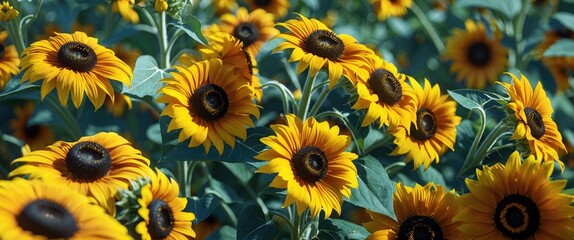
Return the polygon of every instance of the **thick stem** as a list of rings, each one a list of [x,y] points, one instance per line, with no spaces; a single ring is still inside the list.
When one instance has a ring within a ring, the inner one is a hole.
[[[330,91],[328,87],[326,86],[324,86],[322,91],[319,96],[317,100],[313,105],[313,106],[309,112],[309,114],[310,116],[314,116],[318,111],[326,97]]]
[[[465,173],[472,163],[472,159],[475,155],[479,144],[486,127],[486,115],[485,111],[481,108],[475,108],[470,111],[476,110],[479,112],[480,120],[480,127],[470,148],[464,163],[461,169],[458,174],[459,177],[462,177],[464,173]]]
[[[523,58],[524,51],[525,41],[522,41],[523,35],[523,30],[527,14],[530,7],[530,1],[523,1],[522,6],[520,13],[517,18],[514,27],[515,49],[515,67],[520,70],[522,70]]]
[[[445,46],[440,37],[437,30],[436,29],[429,19],[419,6],[417,5],[417,1],[414,1],[412,6],[411,9],[431,39],[433,43],[439,54],[441,54],[445,51]]]
[[[65,106],[63,106],[52,96],[46,96],[46,102],[51,109],[61,118],[65,127],[63,129],[67,131],[68,137],[72,140],[77,140],[82,136],[82,132],[79,127],[76,120]]]
[[[283,107],[283,111],[285,114],[289,113],[289,106],[291,105],[293,108],[293,112],[296,112],[296,106],[293,94],[282,84],[274,80],[272,80],[267,82],[261,87],[264,89],[268,87],[276,87],[280,92],[282,97]]]
[[[166,13],[162,12],[158,14],[160,15],[159,20],[158,26],[159,36],[158,35],[160,54],[160,60],[159,67],[162,69],[166,69],[170,67],[170,52],[168,48],[169,43],[167,34]]]
[[[307,113],[311,98],[312,91],[315,79],[317,78],[318,74],[313,77],[310,77],[310,69],[307,75],[305,84],[303,90],[301,99],[299,105],[297,116],[304,121],[307,117]]]

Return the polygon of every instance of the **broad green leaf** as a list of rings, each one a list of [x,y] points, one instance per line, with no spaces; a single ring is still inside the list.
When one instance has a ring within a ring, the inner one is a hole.
[[[147,55],[142,55],[137,59],[134,70],[134,78],[131,84],[131,87],[124,86],[122,93],[130,95],[130,96],[142,99],[146,96],[150,96],[155,99],[158,95],[157,91],[161,88],[163,84],[159,81],[166,78],[171,76],[165,71],[159,68],[156,60],[151,56]]]
[[[32,84],[27,83],[21,84],[21,79],[14,77],[7,83],[4,89],[0,90],[0,102],[13,99],[40,99],[40,85]]]
[[[213,194],[206,194],[200,197],[202,198],[194,197],[187,197],[188,202],[185,211],[194,213],[195,217],[194,224],[198,223],[204,220],[210,216],[214,211],[218,207],[221,200],[220,198]]]
[[[512,19],[519,13],[522,6],[522,0],[460,0],[455,3],[459,6],[464,7],[480,7],[489,9],[497,12],[503,15],[508,19]]]
[[[567,12],[558,12],[554,14],[553,14],[551,18],[551,21],[555,21],[559,23],[562,27],[565,27],[573,31],[574,31],[574,14]]]
[[[544,53],[543,56],[546,57],[574,57],[574,40],[568,39],[560,39],[549,47]]]
[[[255,173],[255,169],[251,165],[240,163],[221,162],[233,175],[245,185],[248,183]]]
[[[455,92],[450,90],[448,90],[448,94],[457,102],[464,107],[470,110],[480,108],[481,110],[482,106],[479,103],[473,100]]]
[[[569,188],[571,189],[566,189],[561,192],[564,194],[565,194],[569,195],[574,196],[574,188]]]
[[[357,206],[369,209],[376,212],[392,217],[394,217],[393,203],[392,199],[394,191],[394,183],[389,178],[384,168],[378,160],[371,156],[366,156],[354,161],[356,168],[357,166],[359,187],[351,189],[351,197],[347,201]]]
[[[211,194],[212,194],[220,198],[222,202],[229,203],[237,202],[240,200],[239,196],[235,190],[228,185],[223,182],[220,181],[210,177],[209,184],[204,190],[204,195]]]
[[[235,240],[236,238],[237,233],[236,235],[237,230],[234,228],[227,225],[225,225],[217,230],[206,237],[206,240]]]
[[[161,133],[160,124],[159,123],[155,123],[155,124],[150,125],[146,131],[146,133],[147,139],[148,139],[154,143],[158,144],[162,144],[162,137]]]
[[[267,146],[260,142],[261,137],[271,136],[273,132],[269,127],[257,127],[247,129],[247,138],[244,143],[241,139],[237,139],[233,151],[229,146],[225,146],[224,153],[220,155],[213,145],[206,154],[203,145],[191,148],[188,146],[190,140],[188,139],[178,144],[178,137],[180,130],[175,130],[168,133],[167,128],[171,119],[168,117],[161,117],[160,120],[161,133],[163,141],[162,150],[162,157],[161,161],[195,161],[214,160],[230,162],[247,162],[256,167],[263,165],[264,161],[255,160],[253,157]]]
[[[208,45],[208,41],[207,40],[203,35],[201,31],[201,23],[195,16],[191,15],[188,15],[184,17],[183,21],[174,23],[167,24],[173,26],[182,30],[190,37],[199,43],[203,44],[204,45]]]
[[[274,238],[278,230],[277,226],[271,221],[267,219],[260,207],[255,205],[250,205],[245,207],[239,216],[237,226],[238,230],[237,233],[237,239],[242,240],[253,240],[260,239],[265,240]]]
[[[318,237],[323,240],[362,240],[367,238],[370,234],[365,228],[361,226],[347,221],[342,219],[327,219],[319,224],[320,231]]]
[[[419,176],[423,181],[424,182],[434,182],[434,183],[442,186],[446,186],[446,183],[444,178],[442,174],[436,169],[432,166],[429,166],[426,170],[425,172],[424,167],[420,166],[417,170],[417,172]]]

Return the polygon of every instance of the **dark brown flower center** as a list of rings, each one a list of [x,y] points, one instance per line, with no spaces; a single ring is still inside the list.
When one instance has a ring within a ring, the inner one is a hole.
[[[67,168],[75,178],[87,181],[93,181],[102,178],[108,173],[112,166],[111,158],[108,150],[98,143],[88,141],[76,143],[69,151],[65,159]]]
[[[344,51],[344,46],[343,42],[334,32],[326,30],[316,30],[308,36],[305,42],[306,51],[320,57],[326,58],[332,61],[337,61]]]
[[[534,235],[537,231],[540,225],[540,217],[541,217],[539,209],[533,200],[525,196],[517,194],[513,194],[505,197],[497,203],[497,206],[493,216],[496,228],[505,236],[512,239],[527,239]]]
[[[19,226],[23,229],[31,232],[35,235],[40,235],[51,239],[60,238],[71,238],[79,229],[76,220],[72,214],[64,207],[57,203],[50,201],[51,200],[38,199],[27,204],[22,210],[16,219]]]
[[[394,74],[389,71],[385,69],[378,69],[373,72],[368,80],[368,83],[373,92],[377,94],[380,100],[389,105],[393,105],[399,102],[402,98],[402,88],[401,84]]]
[[[273,1],[271,0],[256,0],[254,1],[257,6],[264,7],[268,5]]]
[[[476,66],[483,66],[490,62],[491,54],[490,46],[485,43],[481,42],[477,42],[472,44],[471,44],[468,49],[468,58],[471,63]]]
[[[397,235],[397,240],[439,240],[443,239],[443,231],[438,222],[432,217],[426,216],[413,215],[409,217],[401,223]]]
[[[322,150],[316,147],[312,146],[305,146],[300,149],[292,156],[292,160],[297,176],[301,177],[304,181],[310,183],[314,183],[319,181],[324,178],[327,172],[328,168],[328,160],[326,156]]]
[[[93,49],[89,46],[83,43],[77,42],[69,42],[60,47],[57,57],[59,63],[63,66],[72,70],[82,72],[89,72],[96,66],[97,62],[97,57]]]
[[[539,139],[544,135],[545,131],[545,126],[542,117],[535,109],[528,107],[527,106],[524,110],[526,117],[527,124],[531,131],[532,136],[536,138],[537,139]]]
[[[41,127],[38,125],[30,125],[32,126],[27,126],[24,128],[24,132],[26,136],[26,137],[30,138],[34,138],[38,136]]]
[[[189,110],[196,112],[201,118],[210,121],[215,121],[221,118],[225,115],[227,111],[229,106],[229,102],[228,97],[225,91],[220,87],[216,85],[207,83],[209,84],[205,84],[196,90],[193,94],[191,98],[191,104],[192,109]]]
[[[5,48],[4,44],[0,43],[0,58],[1,60],[4,56],[5,52]]]
[[[174,216],[172,210],[166,202],[160,199],[155,199],[148,205],[149,213],[149,217],[150,221],[148,225],[148,230],[152,239],[163,239],[169,236],[174,227],[175,221]]]
[[[420,141],[425,141],[433,137],[436,132],[437,128],[437,124],[435,116],[433,112],[427,108],[422,108],[417,111],[416,127],[412,122],[411,125],[410,132],[411,136]]]
[[[244,47],[247,47],[259,39],[259,30],[255,24],[247,22],[243,22],[245,23],[241,23],[235,27],[233,35],[242,41]]]

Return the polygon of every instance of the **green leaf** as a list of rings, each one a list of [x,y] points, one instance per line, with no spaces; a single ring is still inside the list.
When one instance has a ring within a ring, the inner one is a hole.
[[[460,0],[455,3],[461,7],[479,7],[486,8],[491,10],[496,11],[504,16],[509,19],[513,19],[520,11],[522,4],[521,0]]]
[[[182,30],[190,37],[196,41],[204,45],[208,45],[208,41],[207,40],[203,35],[201,31],[201,23],[195,16],[191,15],[188,15],[184,17],[183,21],[174,23],[167,24],[173,26]]]
[[[444,178],[442,174],[436,169],[432,166],[429,166],[425,172],[423,165],[417,169],[417,172],[419,176],[422,180],[422,182],[434,182],[434,183],[442,186],[446,186],[446,183]]]
[[[214,211],[218,207],[221,200],[220,198],[213,194],[204,194],[201,198],[195,197],[187,197],[188,202],[185,211],[188,212],[194,212],[195,216],[194,224],[201,222],[209,217]]]
[[[328,239],[337,240],[359,240],[366,239],[370,233],[363,227],[359,225],[340,219],[327,219],[319,224],[320,231],[318,236],[320,240],[321,239],[330,240]]]
[[[359,185],[358,188],[351,189],[351,198],[347,200],[349,202],[357,206],[369,209],[369,210],[383,214],[394,218],[393,202],[394,184],[389,178],[384,168],[378,160],[371,156],[366,156],[354,161],[355,166],[357,167],[358,175],[358,181]]]
[[[574,40],[568,39],[560,39],[549,47],[544,53],[543,56],[546,57],[574,57]]]
[[[554,13],[551,18],[551,21],[555,21],[559,23],[562,27],[565,27],[573,31],[574,31],[574,21],[574,14],[567,12],[556,12],[558,13]]]
[[[212,233],[208,236],[207,235],[206,240],[235,240],[236,238],[236,234],[237,230],[234,228],[227,225],[224,226]]]
[[[450,90],[447,90],[449,95],[457,102],[464,107],[470,110],[475,109],[481,109],[482,107],[479,103],[473,100],[455,92]]]
[[[233,151],[227,144],[222,154],[220,155],[213,145],[206,154],[203,145],[191,148],[188,146],[190,140],[188,139],[178,144],[178,137],[180,130],[175,130],[168,133],[167,128],[171,119],[168,117],[162,116],[160,120],[161,133],[163,141],[162,152],[162,157],[161,161],[195,161],[214,160],[230,162],[247,162],[254,166],[258,167],[264,164],[264,161],[259,161],[254,159],[255,156],[267,146],[260,142],[261,137],[262,138],[273,134],[273,131],[267,127],[257,127],[247,129],[247,137],[245,143],[241,139],[237,139]]]
[[[237,239],[253,240],[260,239],[273,239],[276,234],[278,230],[276,225],[274,225],[272,221],[268,220],[259,206],[253,205],[249,205],[243,209],[239,217],[237,225],[238,230],[237,233]]]
[[[32,100],[36,99],[40,99],[40,85],[30,84],[29,83],[21,84],[21,79],[14,77],[7,83],[3,90],[0,91],[0,102],[13,99],[28,99]]]
[[[220,181],[210,177],[209,184],[204,190],[204,194],[213,194],[221,199],[221,201],[225,202],[226,203],[232,203],[236,202],[240,199],[239,196],[235,190],[228,185],[223,182]]]
[[[571,189],[566,189],[561,192],[564,194],[565,194],[569,195],[574,196],[574,188],[569,188]]]
[[[160,124],[158,123],[154,123],[147,128],[146,133],[147,139],[148,139],[154,143],[158,144],[162,144],[161,131]]]
[[[156,60],[151,56],[147,55],[143,55],[137,58],[134,70],[134,78],[131,84],[131,87],[124,86],[122,93],[130,95],[130,96],[142,99],[146,96],[150,96],[154,98],[154,99],[158,97],[157,91],[164,85],[159,81],[166,78],[171,76],[165,71],[159,68]]]

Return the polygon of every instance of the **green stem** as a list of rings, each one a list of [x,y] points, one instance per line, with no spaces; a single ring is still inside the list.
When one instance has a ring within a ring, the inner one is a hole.
[[[516,20],[516,22],[514,26],[515,48],[515,67],[520,70],[522,69],[523,59],[522,60],[524,52],[523,54],[524,47],[526,43],[522,41],[523,35],[523,30],[527,14],[530,7],[530,1],[523,1],[521,10]]]
[[[367,154],[371,152],[380,147],[388,145],[393,139],[392,135],[390,134],[386,134],[385,132],[385,135],[382,140],[377,141],[370,145],[364,150],[364,154]]]
[[[293,222],[291,228],[291,239],[294,240],[299,240],[300,230],[300,223],[301,219],[296,209],[295,204],[292,204],[293,210],[292,220]]]
[[[170,40],[169,38],[169,43],[168,41],[166,52],[171,53],[172,50],[176,42],[179,38],[180,36],[184,34],[184,31],[180,29],[176,29],[174,35],[173,33]],[[170,63],[171,65],[171,62]]]
[[[62,128],[67,131],[68,137],[72,140],[77,140],[82,136],[82,132],[75,119],[66,107],[62,106],[55,98],[52,94],[46,97],[46,102],[51,109],[56,112],[56,113],[61,119],[66,127]]]
[[[445,46],[440,37],[437,30],[436,29],[429,19],[419,6],[418,7],[417,1],[414,1],[412,6],[411,9],[420,22],[427,33],[430,37],[433,43],[439,54],[441,54],[445,51]]]
[[[168,43],[169,43],[167,34],[166,13],[162,12],[158,14],[160,15],[159,20],[158,26],[159,36],[158,35],[160,54],[160,60],[159,67],[162,69],[166,69],[170,67],[170,53],[168,50]]]
[[[19,30],[18,22],[15,18],[11,20],[10,19],[6,25],[6,27],[10,38],[15,46],[19,56],[21,56],[23,52],[26,48],[26,44],[24,42],[23,35],[22,37],[23,32]]]
[[[403,161],[400,161],[389,164],[385,169],[386,171],[388,176],[392,178],[394,176],[402,170],[406,165],[407,164]]]
[[[26,16],[21,20],[19,25],[22,30],[22,32],[28,32],[28,29],[32,22],[36,19],[43,4],[43,0],[39,0],[35,10],[33,14],[31,15]]]
[[[289,79],[296,89],[301,90],[301,86],[298,79],[297,74],[295,69],[293,69],[287,60],[283,60],[282,63],[283,61],[284,66],[289,77]]]
[[[112,7],[113,1],[110,1],[108,5],[106,7],[106,12],[104,16],[103,35],[102,39],[108,39],[108,38],[112,33],[113,24],[113,20],[115,16],[112,10]]]
[[[307,75],[304,87],[302,92],[302,96],[299,105],[297,116],[304,121],[307,117],[307,113],[311,97],[313,87],[315,79],[317,78],[318,74],[313,77],[310,77],[310,69]]]
[[[321,106],[326,97],[330,91],[328,87],[329,86],[324,86],[317,100],[313,105],[313,106],[309,112],[310,117],[311,116],[314,116],[317,112]]]
[[[277,81],[273,80],[267,82],[261,87],[264,89],[268,87],[276,87],[281,93],[283,104],[283,110],[285,114],[289,113],[289,105],[293,106],[294,111],[292,112],[296,112],[296,107],[297,107],[295,103],[294,97],[290,90],[288,89],[282,84]]]
[[[463,175],[470,166],[472,163],[472,158],[475,156],[476,150],[484,132],[486,127],[486,115],[485,111],[481,108],[475,108],[470,111],[478,110],[477,111],[479,112],[480,120],[480,127],[470,148],[464,163],[461,169],[458,174],[459,177],[462,177]]]

